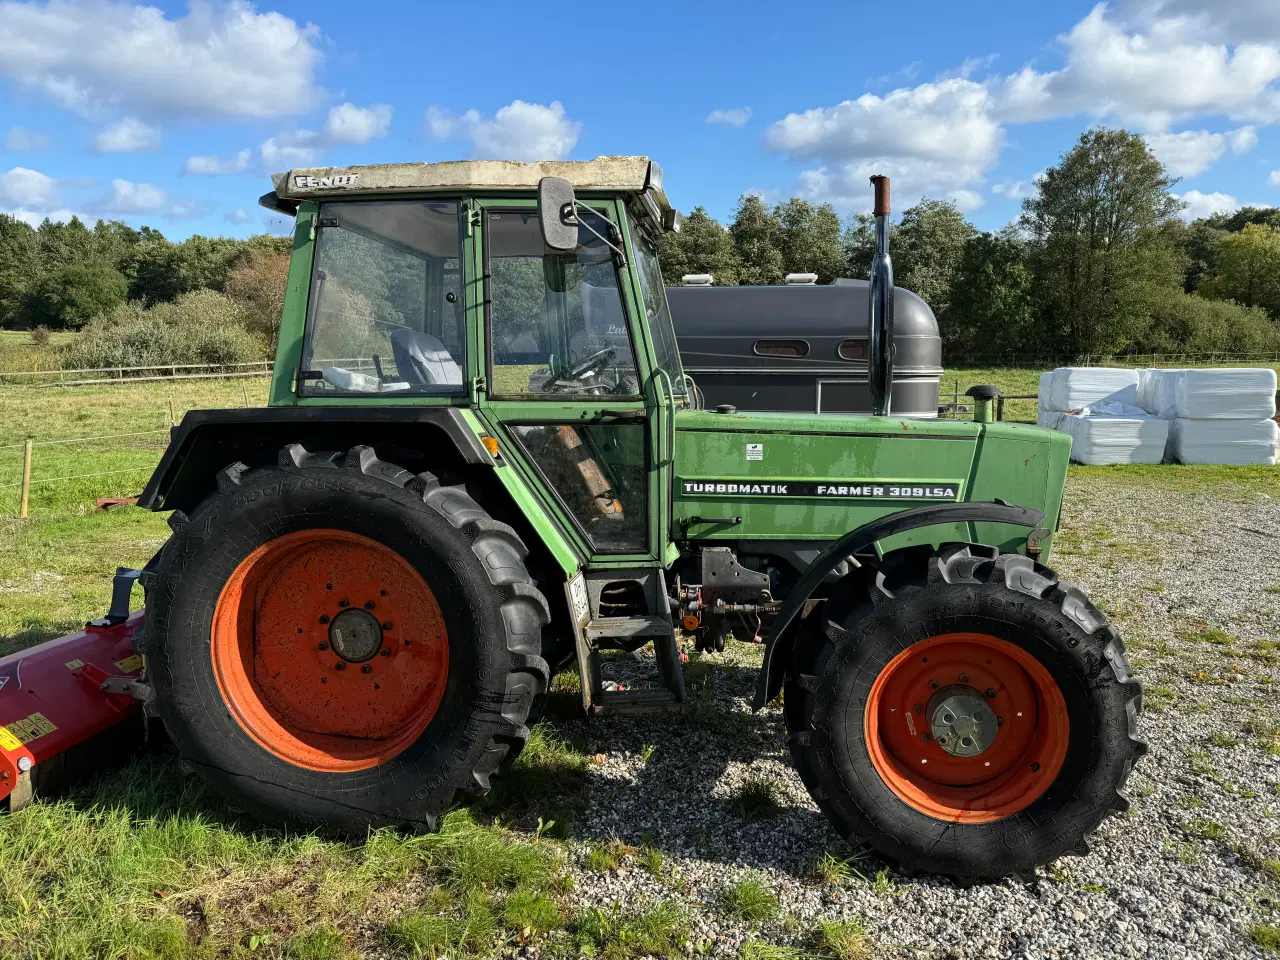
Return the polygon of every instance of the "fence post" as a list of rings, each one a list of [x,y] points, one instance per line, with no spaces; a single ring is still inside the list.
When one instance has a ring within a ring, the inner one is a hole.
[[[168,408],[170,425],[172,426],[176,424],[175,411],[172,398],[168,398]]]
[[[20,518],[25,520],[28,516],[29,495],[32,455],[32,440],[29,438],[24,441],[23,458],[23,472],[21,485]]]
[[[1001,395],[997,397],[996,421],[1004,421],[1005,405],[1005,397]]]
[[[244,399],[244,404],[246,408],[250,406],[249,399],[247,392],[247,386],[242,378],[242,392]]]

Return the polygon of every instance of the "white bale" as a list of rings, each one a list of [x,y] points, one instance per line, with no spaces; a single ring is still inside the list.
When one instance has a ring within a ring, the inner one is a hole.
[[[1062,411],[1074,411],[1098,402],[1112,401],[1137,406],[1138,371],[1133,369],[1094,367],[1078,368],[1058,368],[1054,370],[1050,386],[1048,409]]]
[[[1141,371],[1137,391],[1137,405],[1150,414],[1165,419],[1173,419],[1177,416],[1176,407],[1177,390],[1183,371],[1179,369],[1146,369]]]
[[[1171,457],[1184,464],[1271,465],[1276,463],[1278,427],[1273,419],[1244,420],[1240,419],[1195,419],[1179,418],[1172,421],[1169,443]]]
[[[1051,404],[1051,394],[1053,378],[1053,370],[1040,375],[1039,380],[1037,398],[1037,406],[1039,411],[1048,411],[1052,409]]]
[[[1169,432],[1169,422],[1149,415],[1137,408],[1120,403],[1110,403],[1082,409],[1081,414],[1062,414],[1059,429],[1072,435],[1071,460],[1088,465],[1122,464],[1156,464],[1163,460]]]
[[[1045,410],[1039,410],[1037,416],[1037,425],[1044,428],[1057,430],[1065,414],[1059,411]]]
[[[1241,368],[1209,369],[1185,369],[1177,379],[1174,391],[1177,419],[1232,419],[1259,421],[1275,416],[1276,411],[1275,397],[1277,385],[1276,371],[1270,368]]]

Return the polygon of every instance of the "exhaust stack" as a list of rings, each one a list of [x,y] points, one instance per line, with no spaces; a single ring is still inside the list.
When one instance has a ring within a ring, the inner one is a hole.
[[[888,249],[890,201],[890,182],[887,176],[877,175],[870,178],[874,191],[875,253],[870,272],[869,295],[870,302],[868,356],[869,381],[874,416],[886,416],[890,414],[893,377],[893,336],[894,284],[891,258]]]

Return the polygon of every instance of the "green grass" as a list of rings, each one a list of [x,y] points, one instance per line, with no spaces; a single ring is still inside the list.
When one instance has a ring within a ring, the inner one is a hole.
[[[740,818],[747,822],[769,819],[778,815],[783,808],[778,785],[773,778],[753,776],[743,782],[734,794],[732,800],[733,805]]]
[[[856,920],[822,921],[815,932],[814,941],[819,955],[834,958],[834,960],[866,960],[873,955],[871,942],[862,923]]]
[[[1280,955],[1280,928],[1274,925],[1258,923],[1248,930],[1248,937],[1251,942],[1266,952]]]
[[[779,900],[759,879],[748,878],[729,885],[721,894],[721,904],[726,913],[738,919],[750,921],[769,920],[776,916],[779,910]]]
[[[627,914],[616,903],[612,909],[584,908],[571,917],[569,926],[578,955],[596,957],[602,960],[624,960],[628,958],[655,957],[674,960],[683,956],[690,933],[690,924],[684,911],[676,904],[664,903],[648,910]]]

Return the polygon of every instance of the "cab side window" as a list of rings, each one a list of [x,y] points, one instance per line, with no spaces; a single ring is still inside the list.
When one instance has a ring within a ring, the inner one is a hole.
[[[491,393],[496,397],[639,397],[639,378],[616,269],[609,248],[586,229],[580,229],[580,247],[570,254],[544,248],[537,213],[530,210],[488,212],[485,230],[487,257],[486,290],[492,370]],[[584,214],[599,233],[607,233],[609,223],[596,214]]]

